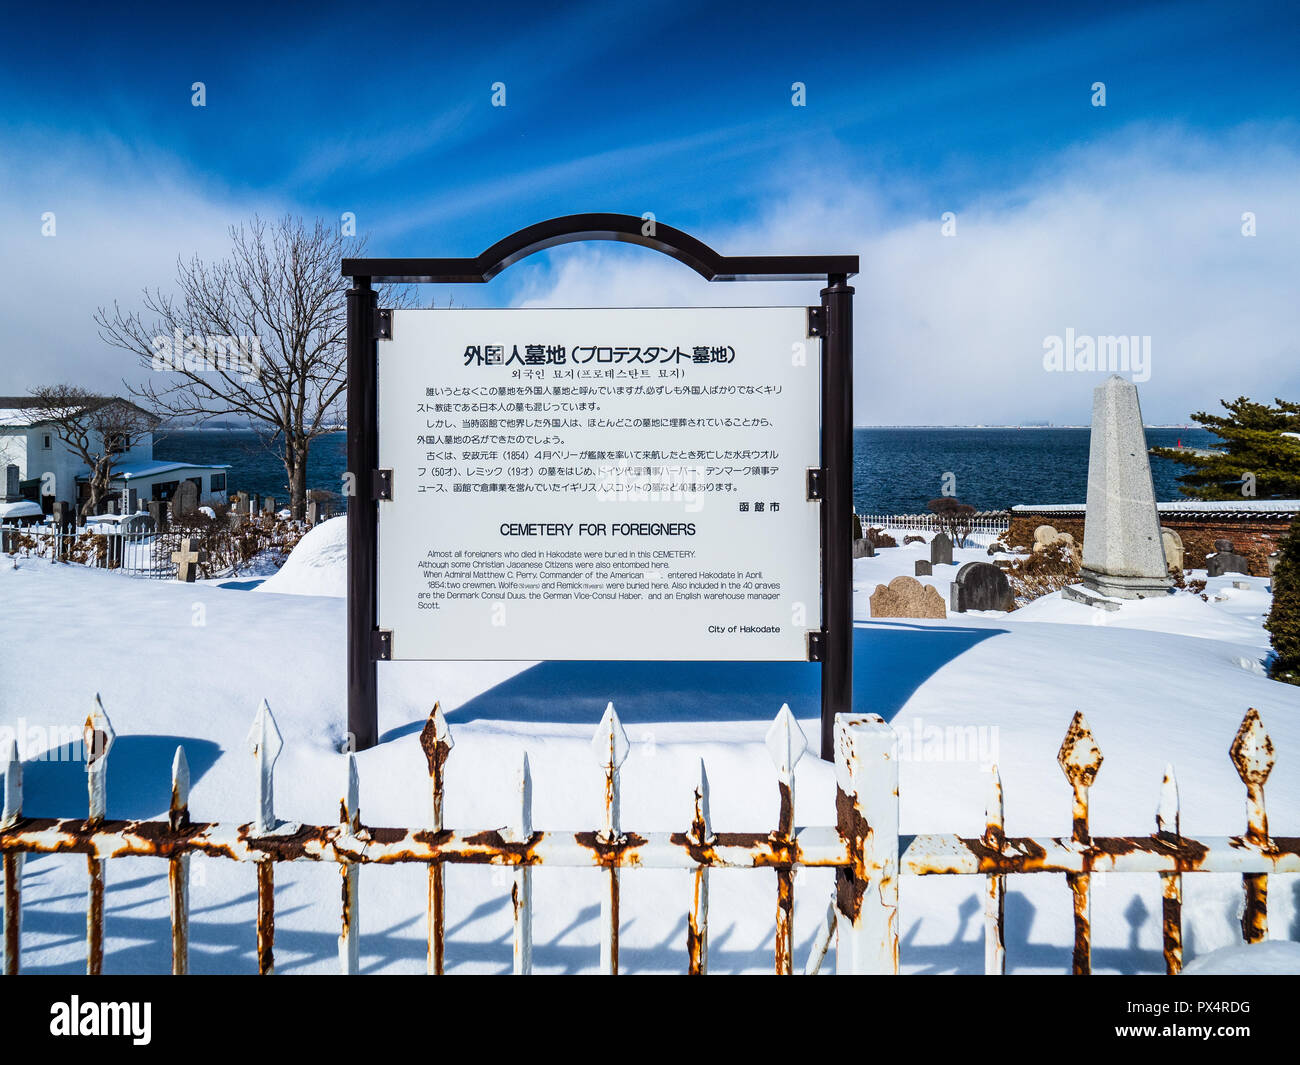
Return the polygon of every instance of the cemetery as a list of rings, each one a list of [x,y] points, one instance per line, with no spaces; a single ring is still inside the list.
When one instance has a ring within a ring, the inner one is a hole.
[[[834,794],[850,763],[815,758],[821,687],[815,663],[392,662],[382,666],[378,742],[350,756],[343,696],[349,553],[347,520],[316,512],[280,565],[213,575],[211,544],[189,521],[198,503],[187,490],[151,516],[172,534],[168,580],[147,581],[14,549],[14,529],[0,570],[6,645],[30,665],[43,697],[26,699],[27,681],[10,685],[32,725],[56,728],[61,707],[83,697],[80,683],[55,663],[75,653],[116,732],[107,797],[113,817],[149,819],[166,800],[166,758],[154,735],[182,745],[186,799],[218,847],[222,823],[245,820],[253,800],[246,723],[251,712],[285,752],[275,786],[276,816],[338,848],[364,826],[331,828],[325,810],[363,804],[369,825],[420,825],[427,811],[405,782],[421,776],[431,737],[444,744],[446,824],[530,823],[532,793],[549,824],[583,825],[600,816],[600,772],[617,781],[614,816],[643,833],[656,870],[596,873],[561,847],[534,867],[473,875],[482,852],[448,846],[435,899],[416,869],[345,867],[344,925],[338,933],[337,893],[299,863],[276,863],[274,940],[250,904],[208,916],[206,902],[249,894],[242,864],[194,855],[184,883],[193,911],[178,942],[175,912],[149,879],[108,881],[113,904],[99,926],[105,970],[343,972],[771,971],[817,971],[823,964],[897,967],[904,972],[1191,972],[1238,964],[1244,936],[1253,966],[1293,972],[1297,953],[1270,932],[1298,919],[1300,861],[1277,839],[1266,912],[1258,873],[1180,877],[1176,938],[1161,923],[1161,884],[1135,877],[1077,879],[1067,849],[1054,865],[1090,905],[1086,949],[1051,877],[987,877],[1003,906],[968,928],[974,890],[961,875],[933,876],[923,892],[916,874],[970,871],[913,845],[890,858],[905,872],[896,902],[903,950],[877,957],[871,922],[836,932],[833,859],[807,856],[775,878],[714,876],[673,850],[680,825],[759,826],[771,806],[778,825],[834,825]],[[1217,537],[1198,568],[1150,495],[1145,451],[1131,447],[1137,392],[1110,381],[1096,388],[1086,524],[1038,522],[1024,543],[1002,521],[961,536],[855,521],[852,596],[855,707],[883,715],[856,743],[869,756],[877,726],[896,743],[899,833],[947,829],[960,809],[975,834],[995,815],[1009,836],[1059,841],[1067,832],[1076,771],[1096,775],[1091,826],[1115,848],[1146,832],[1133,811],[1170,821],[1171,761],[1176,761],[1183,833],[1224,851],[1246,814],[1235,794],[1249,748],[1279,752],[1267,809],[1274,826],[1300,819],[1300,784],[1282,760],[1300,745],[1300,688],[1267,677],[1270,584],[1230,535]],[[125,642],[145,669],[196,653],[240,665],[219,686],[195,688],[184,729],[178,731],[165,695],[139,694],[111,666]],[[54,817],[75,806],[85,782],[41,759],[38,740],[23,750],[23,814]],[[54,928],[83,926],[77,869],[50,867],[50,881],[22,898],[26,918]],[[23,971],[77,969],[81,943],[24,938]],[[217,524],[237,530],[279,521],[274,502],[239,495]],[[152,931],[137,948],[117,937],[122,906]],[[601,897],[600,919],[572,925],[566,900]],[[1026,584],[1019,574],[1067,562],[1056,583]],[[772,890],[793,900],[772,941]],[[501,761],[502,737],[525,758],[520,776]],[[797,806],[777,805],[772,778],[792,790],[798,772]],[[688,898],[693,877],[697,893],[689,912],[661,904],[665,895]],[[149,861],[144,823],[128,848]],[[499,567],[507,552],[482,550],[472,560]],[[74,596],[82,606],[71,620],[58,605]],[[602,891],[619,893],[614,924]],[[990,773],[998,789],[997,809],[987,804]],[[591,776],[573,769],[589,760],[598,719]],[[800,828],[805,848],[822,828]]]

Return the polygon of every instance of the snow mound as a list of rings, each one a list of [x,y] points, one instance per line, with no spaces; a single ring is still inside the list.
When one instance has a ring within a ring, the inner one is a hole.
[[[1300,975],[1300,943],[1288,941],[1266,941],[1256,944],[1226,947],[1197,958],[1188,964],[1182,971],[1184,975]]]
[[[256,590],[281,594],[340,597],[346,597],[346,576],[347,530],[346,517],[340,516],[328,520],[312,528],[293,550],[280,570],[261,584]]]

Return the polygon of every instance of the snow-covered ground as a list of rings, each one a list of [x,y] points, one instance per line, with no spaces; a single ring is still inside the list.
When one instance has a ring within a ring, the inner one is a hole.
[[[1103,614],[1051,595],[1011,614],[953,615],[945,620],[870,620],[867,596],[928,552],[915,544],[856,561],[855,701],[858,709],[884,714],[902,734],[901,831],[981,833],[989,761],[1001,767],[1010,834],[1068,835],[1071,792],[1054,758],[1072,713],[1083,709],[1106,759],[1091,794],[1096,834],[1149,833],[1166,761],[1177,768],[1186,835],[1236,834],[1244,828],[1244,792],[1226,752],[1246,708],[1257,707],[1278,749],[1267,791],[1270,825],[1279,836],[1300,834],[1300,690],[1264,677],[1266,581],[1210,580],[1210,603],[1188,593]],[[181,585],[34,560],[0,561],[1,726],[16,728],[24,741],[26,814],[71,816],[86,808],[85,778],[79,761],[41,758],[43,748],[68,743],[99,692],[118,734],[107,768],[109,817],[155,817],[167,810],[171,753],[184,743],[192,772],[191,812],[197,820],[247,821],[254,815],[256,781],[244,738],[260,698],[272,706],[286,741],[275,775],[276,812],[284,819],[324,824],[337,819],[345,765],[343,518],[313,529],[278,576]],[[447,710],[456,744],[448,764],[446,823],[467,829],[506,825],[512,818],[514,770],[524,749],[533,763],[535,824],[549,828],[594,828],[603,794],[589,742],[607,700],[615,702],[633,745],[623,769],[623,823],[641,831],[685,828],[700,757],[708,762],[715,829],[750,830],[773,826],[779,801],[762,735],[781,704],[788,702],[815,745],[819,667],[801,664],[631,663],[394,663],[381,667],[381,744],[359,755],[362,820],[373,825],[418,825],[427,813],[427,774],[417,735],[435,699]],[[902,882],[902,965],[909,972],[980,972],[982,884],[971,878],[926,876]],[[24,875],[24,969],[74,973],[84,969],[85,865],[75,856],[30,857]],[[194,858],[191,965],[196,972],[255,971],[255,878],[247,865]],[[117,859],[108,864],[106,972],[165,972],[168,966],[166,868],[158,859]],[[415,868],[365,868],[360,875],[363,971],[423,971],[425,876]],[[302,863],[277,870],[276,961],[280,972],[335,971],[337,964],[338,870]],[[1099,972],[1160,972],[1160,890],[1155,875],[1094,877],[1094,969]],[[544,868],[534,876],[536,970],[591,971],[598,963],[599,874]],[[502,972],[511,964],[509,873],[453,866],[448,870],[448,970]],[[623,877],[623,969],[684,971],[689,875],[636,869]],[[712,874],[710,964],[716,970],[770,971],[776,896],[772,872]],[[1008,968],[1014,972],[1068,972],[1072,939],[1070,898],[1062,877],[1028,876],[1012,879],[1007,902]],[[1239,944],[1240,878],[1204,874],[1185,877],[1185,941],[1189,958]],[[832,768],[809,753],[797,768],[797,822],[834,823]],[[828,871],[803,871],[796,882],[797,961],[802,964],[830,894]],[[1271,937],[1300,940],[1300,882],[1275,876],[1268,892]],[[981,731],[975,749],[945,753],[942,738],[971,726]],[[1295,951],[1281,948],[1261,968],[1296,967]],[[929,578],[946,600],[954,565]],[[988,557],[979,547],[955,552],[957,562]]]

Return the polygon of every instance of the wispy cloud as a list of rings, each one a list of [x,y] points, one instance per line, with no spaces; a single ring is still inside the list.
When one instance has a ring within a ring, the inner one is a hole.
[[[730,253],[859,252],[864,267],[856,282],[856,415],[860,424],[1011,422],[1042,419],[1086,423],[1098,373],[1049,373],[1043,368],[1044,340],[1068,329],[1096,336],[1150,336],[1152,348],[1151,378],[1142,385],[1144,412],[1149,420],[1178,421],[1224,397],[1246,394],[1263,398],[1300,393],[1300,307],[1293,297],[1300,280],[1300,217],[1295,210],[1294,174],[1300,171],[1300,140],[1295,126],[1243,128],[1217,137],[1195,136],[1175,127],[1139,128],[1069,152],[999,196],[944,206],[956,214],[956,235],[942,236],[940,217],[887,211],[881,206],[896,199],[887,183],[847,173],[798,174],[753,223],[700,235]],[[605,248],[569,248],[550,253],[546,263],[525,268],[517,300],[530,306],[815,302],[815,286],[706,285],[683,267],[647,253]],[[1257,236],[1242,236],[1242,214],[1256,217]]]

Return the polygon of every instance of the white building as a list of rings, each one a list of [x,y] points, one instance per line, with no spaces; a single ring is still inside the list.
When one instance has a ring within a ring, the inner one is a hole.
[[[88,494],[89,466],[59,435],[55,425],[41,421],[32,397],[0,397],[0,502],[11,503],[26,500],[37,501],[48,514],[56,500],[80,507]],[[199,504],[210,505],[228,502],[227,465],[207,465],[153,459],[153,431],[138,434],[129,447],[115,455],[110,485],[119,501],[116,510],[132,512],[144,508],[150,500],[168,500],[183,479],[196,483]],[[102,441],[94,440],[92,452],[102,449]]]

